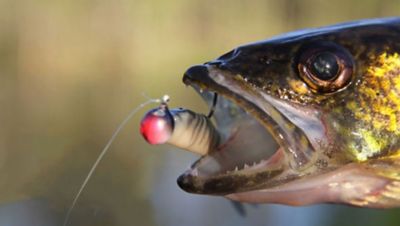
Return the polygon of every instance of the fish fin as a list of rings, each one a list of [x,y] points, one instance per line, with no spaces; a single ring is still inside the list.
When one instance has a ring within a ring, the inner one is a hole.
[[[230,202],[233,206],[235,210],[240,216],[245,217],[246,217],[247,214],[244,204],[239,202],[230,200]]]
[[[378,177],[382,177],[382,181],[386,181],[383,186],[378,186],[371,189],[369,193],[360,198],[350,201],[350,203],[357,206],[361,206],[377,208],[387,208],[396,207],[400,205],[400,158],[388,157],[387,158],[377,159],[367,161],[362,163],[367,169]]]
[[[395,181],[391,181],[385,186],[377,191],[373,191],[370,193],[366,195],[361,198],[358,198],[350,201],[349,203],[353,205],[362,207],[381,208],[389,208],[396,207],[400,205],[400,181],[396,180]]]

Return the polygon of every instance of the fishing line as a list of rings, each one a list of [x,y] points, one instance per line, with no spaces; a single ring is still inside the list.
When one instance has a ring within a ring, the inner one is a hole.
[[[207,117],[210,118],[213,116],[217,102],[218,95],[216,94],[218,93],[214,93],[214,95],[212,105],[208,114]]]
[[[63,226],[67,225],[71,214],[79,198],[87,184],[92,175],[100,162],[103,158],[106,153],[109,149],[112,143],[115,139],[122,129],[128,122],[137,112],[138,111],[144,107],[152,103],[162,103],[166,104],[168,103],[170,99],[168,95],[164,95],[162,98],[158,99],[149,99],[132,110],[128,115],[120,124],[114,132],[96,160],[90,170],[82,184],[78,192],[74,198],[72,203],[65,217],[63,224]],[[144,95],[146,94],[141,94]]]

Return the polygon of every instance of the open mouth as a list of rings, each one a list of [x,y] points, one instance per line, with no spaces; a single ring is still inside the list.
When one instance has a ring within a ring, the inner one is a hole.
[[[291,113],[286,106],[264,95],[251,87],[238,76],[228,75],[212,66],[196,66],[188,70],[183,79],[184,83],[193,87],[207,103],[211,104],[215,93],[219,95],[215,107],[215,111],[212,118],[221,137],[221,143],[217,148],[198,160],[183,174],[178,179],[178,183],[181,188],[188,192],[203,194],[223,195],[240,192],[251,191],[274,186],[288,180],[292,180],[299,175],[295,171],[308,166],[312,155],[313,149],[306,136],[287,116]]]

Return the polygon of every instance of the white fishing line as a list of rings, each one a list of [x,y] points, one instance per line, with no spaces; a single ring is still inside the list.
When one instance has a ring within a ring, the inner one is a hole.
[[[144,107],[149,104],[154,103],[167,103],[170,99],[169,95],[164,95],[162,98],[158,99],[152,99],[148,97],[144,94],[141,94],[144,96],[149,99],[147,101],[141,104],[132,110],[128,115],[120,124],[114,132],[109,140],[103,149],[94,163],[82,184],[78,192],[74,198],[72,203],[65,217],[63,224],[63,226],[67,226],[70,216],[79,198],[91,177],[100,162],[109,149],[112,143],[115,139],[122,129],[137,112]]]

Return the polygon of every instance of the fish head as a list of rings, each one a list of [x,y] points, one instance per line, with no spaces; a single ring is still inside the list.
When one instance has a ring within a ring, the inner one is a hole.
[[[184,83],[195,88],[207,102],[211,102],[213,95],[218,94],[213,120],[222,137],[221,145],[195,162],[189,169],[178,178],[178,185],[187,192],[223,196],[239,201],[256,202],[267,202],[300,205],[323,202],[332,202],[354,204],[360,197],[387,185],[387,178],[368,169],[363,163],[394,154],[399,149],[400,69],[400,19],[379,19],[342,24],[329,27],[293,32],[264,41],[243,45],[209,62],[189,68],[183,78]]]

